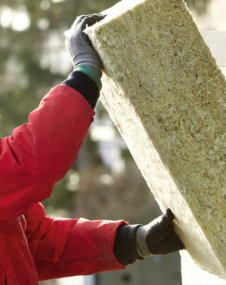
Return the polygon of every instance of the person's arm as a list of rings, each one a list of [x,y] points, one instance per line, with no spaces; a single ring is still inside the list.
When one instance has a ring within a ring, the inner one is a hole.
[[[112,221],[106,220],[90,221],[82,218],[74,219],[54,219],[47,216],[43,207],[41,204],[36,204],[25,214],[27,225],[26,234],[32,256],[38,271],[39,281],[44,280],[69,276],[94,274],[100,272],[124,269],[128,265],[153,254],[165,254],[185,248],[174,232],[173,227],[173,215],[171,211],[167,210],[166,214],[153,221],[149,224],[145,226],[139,225],[130,225],[123,221]]]
[[[74,219],[54,219],[46,216],[44,208],[41,204],[35,204],[25,215],[27,223],[27,227],[26,234],[32,256],[38,271],[39,281],[49,279],[79,275],[87,275],[105,271],[124,269],[126,266],[120,263],[115,256],[114,249],[115,236],[118,228],[122,225],[127,224],[123,221],[105,221],[101,220],[95,221],[90,221],[82,218]]]
[[[82,43],[83,45],[82,56],[79,56],[79,64],[74,63],[75,68],[67,80],[60,85],[52,89],[43,99],[37,109],[30,113],[27,123],[15,129],[12,136],[6,137],[0,140],[0,220],[4,220],[15,217],[27,211],[30,206],[50,196],[55,182],[61,179],[65,175],[76,159],[81,145],[93,120],[94,113],[93,109],[99,94],[99,88],[101,72],[100,60],[94,50],[90,47],[85,38],[81,37],[82,32],[81,28],[84,28],[86,23],[91,23],[101,18],[95,17],[91,17],[83,19],[79,27],[73,34],[73,38],[79,34],[80,36],[80,42],[72,43],[75,48]],[[79,53],[79,50],[75,50],[74,53]],[[88,57],[89,61],[85,61]]]
[[[16,216],[24,212],[34,203],[42,200],[50,196],[54,183],[62,178],[69,169],[77,157],[79,149],[93,120],[94,112],[91,107],[81,94],[70,87],[61,85],[54,88],[50,92],[41,102],[40,106],[29,115],[29,122],[15,129],[12,136],[7,137],[0,140],[0,220],[8,219]]]

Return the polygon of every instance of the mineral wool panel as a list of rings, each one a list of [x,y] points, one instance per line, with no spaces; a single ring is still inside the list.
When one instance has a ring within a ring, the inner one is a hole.
[[[190,256],[186,251],[182,251],[181,254],[181,263],[182,268],[181,272],[182,282],[183,285],[213,285],[211,284],[218,285],[225,285],[226,283],[225,279],[219,278],[219,277],[204,270],[203,270],[198,266],[194,263]]]
[[[102,100],[111,117],[115,123],[162,210],[170,207],[176,215],[176,228],[193,260],[206,270],[225,278],[226,274],[226,180],[225,154],[226,150],[225,131],[226,118],[225,113],[226,82],[195,24],[190,13],[182,0],[124,0],[105,12],[107,16],[104,20],[87,29],[87,33],[103,61],[105,72],[103,77]]]

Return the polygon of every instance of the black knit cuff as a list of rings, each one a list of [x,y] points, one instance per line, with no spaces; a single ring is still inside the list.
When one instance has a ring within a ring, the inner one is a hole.
[[[77,71],[73,71],[68,77],[65,81],[62,82],[62,85],[65,85],[71,87],[80,93],[88,102],[91,106],[93,110],[95,106],[99,96],[99,89],[97,85],[89,76],[82,72]]]
[[[137,254],[136,235],[136,233],[137,229],[142,225],[123,225],[118,228],[116,235],[114,247],[114,252],[116,257],[121,264],[125,265],[130,264],[134,262],[139,259],[139,260],[144,259]]]

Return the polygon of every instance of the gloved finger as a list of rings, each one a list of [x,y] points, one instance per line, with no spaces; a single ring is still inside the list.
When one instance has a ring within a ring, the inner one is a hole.
[[[167,209],[166,213],[163,215],[154,220],[153,230],[157,232],[160,234],[170,235],[168,234],[173,231],[173,226],[174,228],[173,222],[174,216],[171,210],[169,209]]]
[[[77,17],[73,23],[70,29],[65,32],[64,34],[66,37],[70,37],[73,33],[73,31],[77,30],[80,25],[82,25],[82,21],[88,16],[86,15],[81,15]]]
[[[90,26],[103,19],[104,19],[105,15],[101,14],[90,14],[92,15],[87,15],[87,16],[84,20],[83,18],[82,28],[81,26],[82,31],[87,27],[85,26]]]
[[[102,14],[91,14],[93,15],[89,15],[84,19],[83,20],[83,21],[81,25],[81,29],[82,35],[85,39],[88,44],[92,47],[93,47],[93,46],[88,36],[83,32],[86,27],[89,26],[90,26],[97,22],[101,20],[106,16]]]
[[[72,36],[73,34],[73,32],[76,28],[77,25],[78,27],[80,23],[86,18],[88,18],[86,17],[91,15],[80,15],[80,17],[79,15],[73,23],[70,29],[69,29],[64,32],[64,37],[65,35],[66,39]]]
[[[95,14],[91,15],[91,16],[87,18],[87,25],[89,26],[94,24],[95,23],[100,21],[104,19],[106,15],[100,14]]]
[[[180,250],[185,249],[185,247],[181,240],[179,238],[175,233],[168,242],[167,240],[167,245],[169,252],[172,252]]]
[[[172,234],[171,236],[159,245],[158,249],[160,253],[165,254],[173,252],[180,250],[185,249],[185,247],[182,242],[176,234]]]
[[[160,241],[162,241],[166,239],[174,233],[174,226],[173,222],[174,216],[171,210],[169,209],[167,209],[166,213],[160,217],[156,219],[156,223],[152,226],[152,234],[150,237],[150,238],[155,236],[156,239],[158,237],[159,242]]]
[[[77,17],[73,24],[74,25],[72,26],[77,25],[82,22],[82,20],[88,16],[89,15],[81,15]]]
[[[174,225],[173,223],[174,215],[170,209],[167,209],[166,213],[162,216],[161,215],[161,220],[159,221],[159,225],[158,225],[160,233],[161,232],[165,232],[165,234],[168,234],[174,230]]]
[[[165,240],[159,244],[157,245],[153,245],[153,246],[149,248],[151,253],[154,254],[165,254],[177,251],[185,248],[183,244],[179,238],[174,234],[175,235],[169,236],[171,237]]]
[[[174,215],[172,211],[170,211],[172,210],[168,208],[166,211],[167,212],[163,215],[162,222],[162,223],[167,224],[171,224],[174,218]]]
[[[174,215],[170,208],[169,207],[166,211],[166,216],[169,218],[167,219],[173,220],[174,219]]]

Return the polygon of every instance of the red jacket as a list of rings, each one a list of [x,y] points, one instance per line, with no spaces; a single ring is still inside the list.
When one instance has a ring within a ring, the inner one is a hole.
[[[15,129],[12,136],[0,139],[0,284],[15,285],[30,285],[37,284],[41,280],[77,275],[84,275],[104,271],[120,269],[125,268],[117,260],[113,252],[114,241],[117,228],[125,221],[90,221],[83,219],[53,219],[47,216],[42,205],[38,202],[50,196],[54,183],[62,178],[72,165],[77,157],[80,147],[93,120],[94,112],[86,100],[76,91],[70,87],[61,85],[54,88],[42,100],[39,107],[29,115],[29,122]]]

